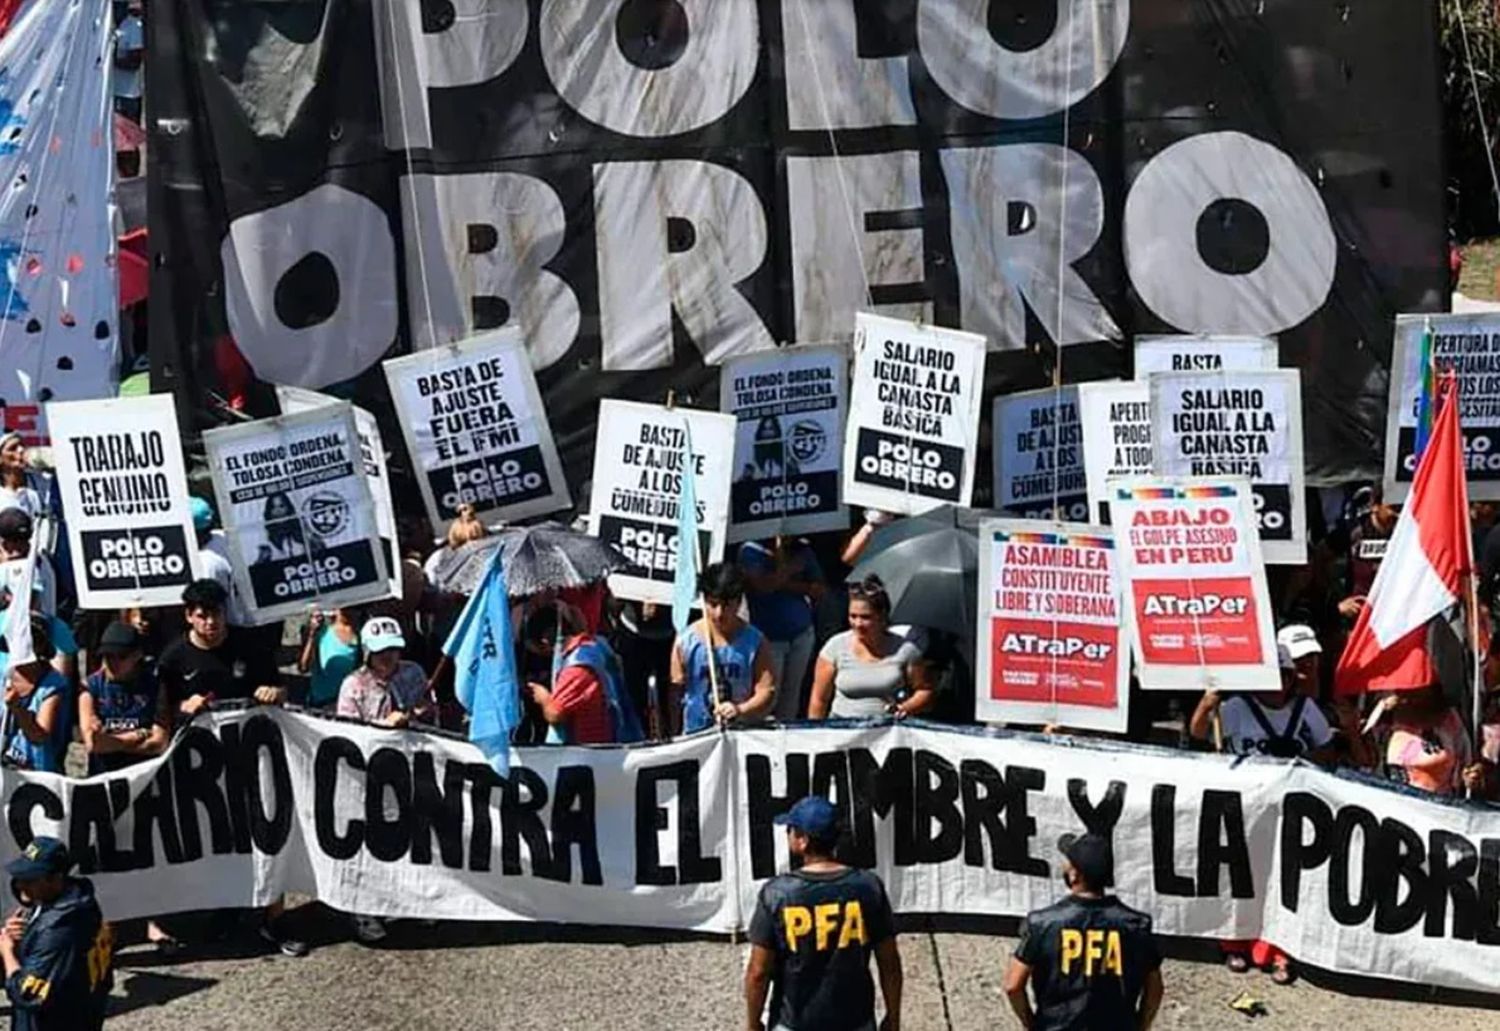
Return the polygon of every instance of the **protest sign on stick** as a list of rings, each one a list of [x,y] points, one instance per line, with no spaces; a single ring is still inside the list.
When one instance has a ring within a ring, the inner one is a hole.
[[[386,558],[392,596],[402,595],[401,559],[384,447],[378,423],[373,415],[361,407],[351,405],[366,477],[369,483],[377,528]],[[338,403],[338,398],[303,388],[277,385],[276,391],[282,414],[292,414]]]
[[[1128,716],[1129,664],[1113,535],[1107,527],[1037,521],[985,519],[980,524],[976,718],[985,721],[1064,725],[1071,728],[1116,732],[1125,732]]]
[[[847,352],[841,345],[789,347],[749,353],[726,362],[720,374],[720,409],[737,419],[728,537],[731,542],[787,534],[814,533],[848,528],[848,513],[840,498],[844,419],[847,405]]]
[[[302,412],[206,431],[203,437],[237,585],[252,619],[259,625],[302,613],[310,602],[329,608],[383,599],[392,591],[351,406],[341,402]]]
[[[433,527],[443,533],[465,503],[473,506],[481,518],[514,521],[570,507],[572,502],[525,346],[519,331],[508,327],[448,345],[385,361],[383,366],[401,423],[404,437]]]
[[[1500,500],[1500,313],[1466,313],[1462,314],[1403,314],[1396,318],[1387,415],[1384,479],[1384,501],[1398,505],[1406,499],[1415,475],[1418,400],[1422,389],[1423,335],[1431,328],[1430,359],[1436,370],[1453,369],[1456,373],[1460,403],[1459,415],[1469,496],[1471,500]]]
[[[1088,383],[1077,385],[1088,496],[1089,519],[1106,526],[1112,522],[1108,501],[1109,478],[1151,475],[1153,465],[1149,385],[1142,381]]]
[[[1142,478],[1111,481],[1109,490],[1125,598],[1125,612],[1142,689],[1183,689],[1272,690],[1279,684],[1279,668],[1269,596],[1249,483],[1241,478]]]
[[[844,455],[844,501],[900,514],[917,514],[945,504],[968,506],[972,500],[986,345],[984,336],[858,312],[854,342],[854,369]]]
[[[992,421],[994,477],[994,508],[1026,518],[1086,522],[1088,515],[1083,432],[1080,423],[1079,386],[1062,386],[995,396]]]
[[[697,519],[700,551],[704,565],[721,560],[725,549],[736,422],[734,416],[699,410],[606,399],[600,405],[589,515],[589,532],[618,549],[634,566],[630,571],[609,577],[610,590],[618,597],[670,605],[680,546],[693,546],[678,540],[677,520],[686,432],[690,429],[693,454],[691,458],[698,512]]]
[[[1136,379],[1144,381],[1151,373],[1170,372],[1211,372],[1246,371],[1277,368],[1279,359],[1277,342],[1271,338],[1233,335],[1143,335],[1136,337],[1134,373]]]
[[[1150,379],[1154,472],[1160,476],[1245,476],[1252,485],[1257,523],[1265,561],[1274,564],[1300,564],[1306,561],[1306,512],[1299,370],[1259,370],[1228,373],[1155,373]]]
[[[179,432],[171,394],[47,404],[46,409],[80,607],[90,609],[179,605],[183,588],[199,575],[198,548],[189,508]]]

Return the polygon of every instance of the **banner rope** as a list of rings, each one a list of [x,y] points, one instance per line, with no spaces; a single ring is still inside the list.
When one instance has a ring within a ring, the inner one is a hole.
[[[382,0],[385,7],[388,31],[389,55],[392,63],[397,99],[397,112],[402,134],[402,148],[407,174],[407,191],[411,203],[413,224],[416,231],[416,247],[425,313],[427,317],[428,345],[429,349],[437,347],[434,318],[431,306],[430,290],[419,201],[415,188],[415,168],[410,143],[410,135],[406,109],[406,94],[397,43],[397,31],[394,7],[400,0]]]
[[[1052,495],[1051,511],[1053,523],[1061,529],[1065,520],[1060,508],[1061,483],[1060,456],[1063,426],[1061,400],[1064,343],[1061,329],[1063,317],[1063,287],[1066,269],[1067,202],[1068,168],[1067,151],[1071,129],[1071,104],[1063,105],[1060,143],[1062,154],[1059,183],[1059,233],[1056,276],[1056,317],[1052,333],[1055,354],[1052,373],[1053,443],[1053,457],[1051,473]],[[1067,5],[1067,41],[1064,80],[1064,101],[1070,92],[1075,39],[1073,30],[1074,7],[1070,1]],[[1060,721],[1058,690],[1059,656],[1052,649],[1050,687],[1053,723]],[[1060,621],[1055,611],[1052,620],[1052,637],[1055,642],[1059,631]]]

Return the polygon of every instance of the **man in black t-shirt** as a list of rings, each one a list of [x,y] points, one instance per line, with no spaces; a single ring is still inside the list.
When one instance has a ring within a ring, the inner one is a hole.
[[[745,978],[748,1031],[762,1031],[766,997],[773,984],[771,1015],[775,1031],[874,1031],[874,991],[868,968],[872,952],[878,968],[886,1011],[881,1031],[899,1031],[902,973],[891,908],[882,882],[875,874],[841,865],[832,858],[839,835],[837,809],[824,798],[808,795],[774,822],[787,828],[790,854],[801,861],[801,868],[774,878],[762,887],[748,934],[753,947]]]
[[[255,641],[251,629],[230,627],[226,617],[227,591],[216,580],[204,578],[190,583],[182,595],[187,632],[166,647],[156,666],[158,679],[175,710],[188,721],[216,700],[251,700],[264,705],[281,705],[286,699],[274,653]],[[285,933],[281,920],[285,903],[279,899],[266,907],[259,929],[259,936],[286,956],[301,957],[309,952],[308,944]]]
[[[192,583],[182,593],[187,631],[164,649],[157,666],[157,675],[176,709],[188,719],[216,700],[252,699],[263,704],[281,704],[286,696],[273,653],[257,643],[247,629],[229,626],[226,616],[227,593],[217,581],[205,578]]]
[[[1005,979],[1005,991],[1024,1028],[1040,1031],[1101,1031],[1105,1029],[1150,1028],[1163,995],[1159,955],[1152,932],[1152,919],[1103,893],[1113,879],[1112,847],[1107,837],[1091,834],[1063,836],[1058,845],[1065,859],[1063,876],[1071,894],[1051,906],[1028,914],[1021,928],[1020,939]],[[1029,982],[1037,1000],[1034,1012],[1026,992]]]

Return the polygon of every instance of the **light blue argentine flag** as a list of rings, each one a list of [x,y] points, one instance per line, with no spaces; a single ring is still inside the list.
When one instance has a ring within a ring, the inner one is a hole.
[[[679,635],[690,623],[690,612],[697,602],[698,556],[698,532],[695,478],[693,472],[693,454],[690,424],[684,419],[684,437],[677,531],[678,552],[674,581],[672,623]]]
[[[455,666],[455,695],[470,715],[469,740],[478,746],[496,773],[508,777],[510,738],[520,721],[521,706],[505,573],[502,561],[503,549],[498,549],[478,590],[469,599],[442,649]]]

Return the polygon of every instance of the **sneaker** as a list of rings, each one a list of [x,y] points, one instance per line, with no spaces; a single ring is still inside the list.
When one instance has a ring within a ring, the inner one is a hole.
[[[285,936],[280,933],[269,923],[262,923],[259,932],[260,937],[280,951],[282,955],[294,958],[305,957],[310,951],[310,947],[306,942]]]
[[[379,917],[357,915],[353,917],[354,936],[363,944],[375,944],[387,938],[387,929]]]

